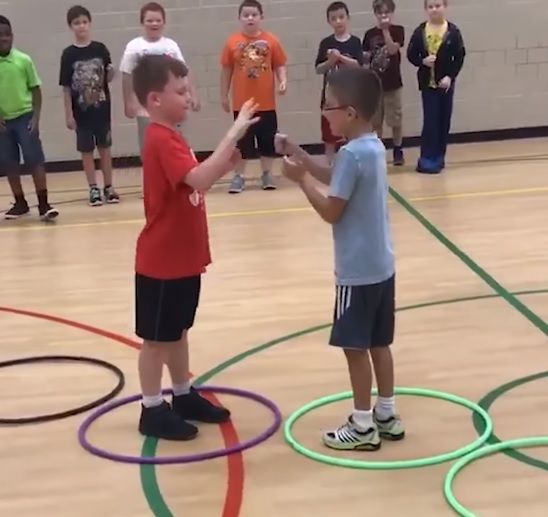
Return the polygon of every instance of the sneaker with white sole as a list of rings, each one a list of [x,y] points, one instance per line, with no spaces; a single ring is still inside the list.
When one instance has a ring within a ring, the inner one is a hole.
[[[373,451],[379,450],[381,446],[381,441],[378,430],[376,426],[364,430],[354,422],[351,415],[345,424],[335,430],[324,433],[323,438],[323,442],[327,447],[338,450],[350,450]]]
[[[89,194],[89,201],[88,201],[90,206],[94,207],[103,205],[103,200],[102,198],[100,189],[98,187],[94,186],[95,187],[90,187]]]
[[[262,189],[265,190],[276,190],[277,187],[275,183],[271,173],[269,172],[263,172],[261,179]]]
[[[38,210],[40,219],[45,222],[50,222],[57,218],[59,214],[59,211],[48,203],[42,204],[44,205],[39,205]]]
[[[393,415],[387,419],[383,420],[380,420],[374,409],[373,414],[373,418],[374,422],[378,429],[380,437],[387,440],[394,441],[402,440],[405,436],[405,429],[403,424],[399,415]]]
[[[119,203],[120,199],[119,195],[111,185],[110,187],[106,187],[103,192],[105,201],[109,204],[115,204]]]
[[[5,212],[4,217],[7,220],[14,220],[18,218],[29,214],[30,210],[27,201],[16,201],[10,209]]]
[[[229,189],[229,193],[232,194],[236,194],[241,193],[244,191],[245,187],[245,180],[242,175],[236,174],[238,175],[235,175],[232,181]]]

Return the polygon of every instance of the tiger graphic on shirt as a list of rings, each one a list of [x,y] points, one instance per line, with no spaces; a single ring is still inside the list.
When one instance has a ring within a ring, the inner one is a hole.
[[[270,48],[268,42],[265,40],[257,40],[252,42],[239,44],[239,66],[246,71],[247,77],[251,79],[256,79],[269,68],[268,60],[270,53]]]

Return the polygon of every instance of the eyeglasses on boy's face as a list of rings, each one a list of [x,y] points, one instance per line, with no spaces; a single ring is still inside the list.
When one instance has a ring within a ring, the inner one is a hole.
[[[342,106],[325,106],[323,107],[323,111],[327,112],[332,111],[340,111],[345,110],[350,106],[344,105],[340,105]]]

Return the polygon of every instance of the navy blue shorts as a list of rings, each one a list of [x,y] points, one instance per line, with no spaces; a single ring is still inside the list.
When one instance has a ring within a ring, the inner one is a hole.
[[[337,286],[334,313],[334,319],[329,344],[333,346],[349,349],[364,350],[375,347],[385,347],[393,344],[395,327],[395,275],[387,280],[377,284],[354,286]]]
[[[31,169],[41,165],[45,162],[44,154],[39,132],[31,132],[29,128],[33,115],[31,112],[14,119],[5,121],[5,130],[0,130],[0,171],[7,173],[17,170],[23,157],[23,162],[27,168]]]
[[[135,274],[135,301],[136,335],[145,340],[159,342],[175,342],[181,339],[184,331],[189,329],[193,326],[199,302],[201,287],[201,276],[186,277],[177,279],[161,280],[142,275]]]

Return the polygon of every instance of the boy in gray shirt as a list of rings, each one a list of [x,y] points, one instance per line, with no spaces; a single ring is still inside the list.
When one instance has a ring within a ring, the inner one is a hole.
[[[388,210],[388,181],[384,145],[373,131],[372,121],[380,101],[382,90],[378,77],[370,70],[358,68],[338,70],[329,76],[324,113],[334,134],[344,136],[348,143],[338,152],[332,169],[319,164],[285,135],[276,135],[277,151],[284,155],[284,174],[299,185],[315,210],[325,221],[332,225],[334,238],[336,291],[333,325],[330,338],[330,345],[342,348],[347,360],[354,401],[354,411],[343,425],[322,435],[324,444],[331,448],[345,450],[378,450],[381,446],[381,438],[392,440],[404,439],[404,426],[395,411],[394,384],[394,369],[391,347],[394,338],[395,316],[395,266]],[[379,393],[374,409],[371,407],[372,361]],[[318,189],[316,179],[330,187],[327,197]]]

